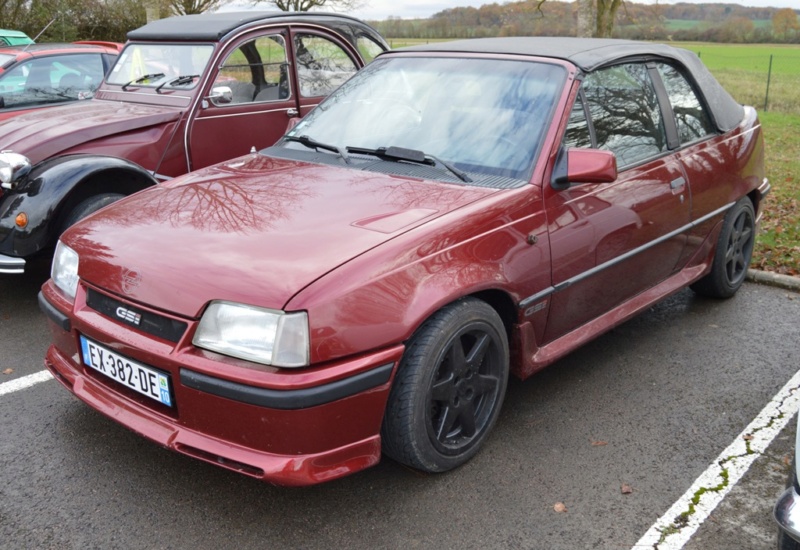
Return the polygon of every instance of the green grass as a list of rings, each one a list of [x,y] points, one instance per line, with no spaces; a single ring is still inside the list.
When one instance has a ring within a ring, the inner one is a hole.
[[[772,186],[772,190],[766,201],[765,211],[752,262],[753,267],[774,272],[791,275],[800,275],[800,115],[790,115],[779,113],[762,113],[760,116],[766,139],[766,165],[767,175]]]

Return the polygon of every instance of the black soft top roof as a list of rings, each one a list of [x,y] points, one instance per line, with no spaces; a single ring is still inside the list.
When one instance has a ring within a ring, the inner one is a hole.
[[[355,38],[361,35],[366,35],[388,49],[386,42],[372,27],[355,18],[339,14],[272,11],[246,11],[244,12],[220,12],[171,17],[154,21],[144,26],[129,32],[127,36],[129,40],[211,41],[220,41],[228,34],[241,28],[266,23],[297,23],[316,24],[331,28],[346,36],[355,45]]]
[[[448,52],[515,54],[554,58],[569,61],[585,72],[590,72],[607,65],[618,63],[622,60],[640,57],[660,57],[683,65],[697,84],[705,98],[717,127],[723,131],[728,131],[738,126],[744,116],[744,110],[717,81],[694,53],[687,50],[662,44],[626,40],[561,37],[509,37],[505,38],[488,38],[436,43],[405,48],[401,51]]]

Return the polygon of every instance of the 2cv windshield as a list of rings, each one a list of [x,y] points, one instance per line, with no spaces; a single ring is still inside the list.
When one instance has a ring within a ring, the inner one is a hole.
[[[566,77],[566,70],[559,65],[528,61],[445,57],[431,58],[394,56],[374,61],[342,86],[294,128],[286,141],[286,147],[301,148],[296,142],[306,138],[332,145],[346,152],[358,152],[365,149],[398,148],[412,149],[436,158],[474,177],[493,176],[523,180],[528,178]]]
[[[106,79],[107,83],[122,86],[124,90],[130,87],[154,87],[160,89],[191,89],[198,85],[201,76],[204,72],[213,51],[213,46],[209,44],[143,44],[131,43],[126,46]]]

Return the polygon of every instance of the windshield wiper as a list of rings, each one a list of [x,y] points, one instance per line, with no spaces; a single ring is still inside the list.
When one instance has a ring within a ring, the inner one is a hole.
[[[164,77],[166,75],[163,73],[150,73],[128,82],[121,87],[122,91],[127,91],[127,87],[133,84],[137,84],[143,82],[147,80]]]
[[[306,135],[299,136],[285,135],[283,140],[299,143],[311,149],[320,149],[336,153],[341,157],[345,164],[349,164],[350,162],[346,149],[338,146],[324,143],[315,140]]]
[[[157,93],[161,93],[160,91],[162,87],[169,85],[170,86],[178,86],[188,84],[193,82],[195,78],[197,78],[201,75],[195,74],[193,75],[182,75],[175,78],[169,81],[166,81],[158,86],[155,90]]]
[[[449,163],[423,151],[393,146],[388,147],[380,147],[376,149],[372,149],[356,147],[347,147],[346,149],[349,153],[372,155],[377,156],[383,160],[398,161],[404,161],[431,166],[443,168],[451,173],[464,182],[471,182],[472,180],[467,174]]]

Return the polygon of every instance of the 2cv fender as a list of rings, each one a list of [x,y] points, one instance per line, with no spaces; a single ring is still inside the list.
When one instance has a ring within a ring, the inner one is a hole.
[[[3,184],[4,189],[0,190],[0,273],[24,273],[26,259],[38,253],[51,250],[62,232],[80,219],[125,196],[158,183],[152,174],[134,162],[115,157],[81,154],[76,154],[47,159],[35,165],[28,170],[21,170],[17,180]],[[5,192],[12,185],[14,193]]]

